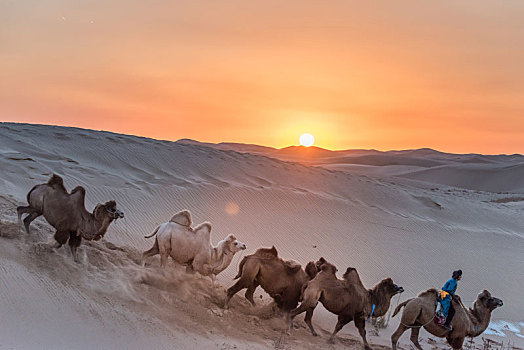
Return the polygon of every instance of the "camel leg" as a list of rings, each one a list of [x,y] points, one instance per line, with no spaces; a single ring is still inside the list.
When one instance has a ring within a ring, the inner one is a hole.
[[[158,244],[159,251],[161,259],[161,267],[164,268],[166,267],[167,262],[168,258],[171,253],[171,247],[170,242],[166,244],[165,245],[165,241],[163,244],[158,243],[158,242],[157,238],[156,241]]]
[[[317,305],[321,295],[320,291],[315,291],[307,288],[304,292],[304,298],[302,302],[299,307],[293,309],[289,312],[289,316],[290,320],[291,320],[305,311],[311,313],[311,316],[313,316],[313,311]],[[306,313],[306,318],[308,317]]]
[[[161,259],[161,268],[165,269],[169,255],[169,252],[165,251],[160,253]]]
[[[289,317],[291,321],[298,315],[309,310],[311,307],[307,301],[305,300],[296,308],[292,309],[289,313]],[[313,307],[313,309],[316,305],[316,304]]]
[[[69,242],[68,243],[70,247],[73,258],[75,262],[79,262],[78,259],[78,254],[77,250],[81,243],[82,239],[82,237],[81,236],[77,236],[75,232],[70,232]]]
[[[311,308],[306,311],[305,322],[308,326],[313,336],[318,336],[318,335],[314,329],[311,320],[312,322],[313,311],[314,313],[314,308]]]
[[[56,242],[51,246],[54,248],[59,248],[64,244],[66,243],[69,238],[69,232],[65,231],[56,231],[54,235],[54,238]]]
[[[462,349],[462,346],[464,341],[464,337],[459,337],[455,338],[447,337],[448,342],[454,350],[455,349]]]
[[[252,288],[254,293],[254,291],[258,285],[258,282],[255,282],[259,271],[257,267],[256,269],[252,270],[246,269],[242,271],[242,275],[239,279],[232,287],[228,288],[224,308],[229,308],[229,301],[236,293],[245,288]],[[246,293],[247,295],[247,290]]]
[[[224,308],[228,309],[230,299],[239,291],[245,288],[252,288],[253,284],[253,281],[248,278],[244,276],[242,276],[234,285],[227,290],[227,296],[225,302]]]
[[[17,208],[18,222],[21,229],[22,223],[22,219],[21,219],[23,214],[31,212],[31,206],[18,206]]]
[[[355,325],[359,332],[363,340],[365,349],[367,350],[371,350],[371,348],[368,343],[366,337],[365,323],[365,319],[361,317],[357,317],[354,321]]]
[[[336,324],[335,328],[328,341],[330,343],[334,343],[334,339],[337,333],[348,323],[352,321],[352,320],[350,317],[339,315],[337,324]]]
[[[146,251],[142,254],[142,259],[141,263],[142,267],[145,267],[146,258],[159,254],[159,248],[158,241],[155,237],[155,242],[152,248]]]
[[[24,221],[24,225],[27,233],[28,233],[29,235],[30,231],[29,227],[31,222],[41,215],[41,213],[34,211],[33,211],[22,221]]]
[[[416,327],[411,329],[411,335],[410,339],[415,346],[418,350],[423,350],[423,349],[419,343],[420,342],[418,340],[419,336],[420,327]]]
[[[306,311],[309,311],[310,307],[305,299],[299,306],[293,309],[287,313],[288,331],[288,333],[292,330],[293,326],[293,319],[298,315]]]
[[[401,323],[400,323],[396,331],[392,334],[391,338],[392,346],[392,350],[396,350],[397,348],[397,344],[399,339],[402,335],[408,328]]]
[[[253,305],[251,306],[256,306],[256,304],[253,296],[255,291],[259,284],[255,281],[253,281],[253,284],[248,287],[245,293],[245,298]]]

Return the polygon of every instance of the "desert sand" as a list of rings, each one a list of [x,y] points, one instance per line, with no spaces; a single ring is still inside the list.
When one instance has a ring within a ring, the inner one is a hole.
[[[185,274],[185,269],[170,263],[166,271],[160,270],[158,257],[152,258],[144,269],[140,265],[140,254],[154,243],[144,237],[182,208],[190,210],[195,224],[209,220],[213,225],[211,235],[214,245],[230,232],[247,245],[246,255],[258,248],[275,245],[283,258],[296,260],[303,265],[322,256],[343,270],[350,265],[357,268],[365,285],[369,287],[388,276],[405,289],[399,300],[405,300],[430,287],[441,287],[455,268],[465,271],[457,292],[469,306],[483,288],[505,301],[503,307],[494,311],[490,329],[474,341],[479,347],[483,337],[524,347],[524,305],[520,291],[524,283],[524,157],[520,155],[455,155],[427,149],[383,152],[371,150],[329,151],[320,149],[296,147],[280,150],[254,145],[232,144],[208,144],[190,140],[171,142],[99,131],[41,125],[0,123],[0,347],[16,349],[268,349],[322,349],[363,348],[352,323],[340,332],[335,346],[325,343],[337,317],[318,308],[312,320],[322,337],[311,337],[299,315],[291,335],[285,335],[285,321],[273,312],[269,298],[260,288],[255,294],[259,305],[252,309],[239,292],[233,299],[230,311],[221,309],[226,289],[232,285],[242,253],[237,254],[229,267],[217,277],[221,287],[215,289],[208,278]],[[74,263],[68,246],[55,250],[48,246],[53,230],[41,217],[33,222],[31,235],[20,231],[16,217],[16,206],[25,205],[27,192],[36,184],[46,182],[53,172],[62,176],[68,191],[79,184],[87,188],[86,207],[91,211],[97,203],[114,199],[127,217],[112,224],[103,240],[85,243],[79,248],[80,263]],[[375,349],[389,348],[389,337],[399,321],[393,317],[388,327],[376,333],[369,327],[369,341]],[[422,347],[444,347],[443,342],[421,331]],[[400,339],[400,347],[409,348],[409,334]]]

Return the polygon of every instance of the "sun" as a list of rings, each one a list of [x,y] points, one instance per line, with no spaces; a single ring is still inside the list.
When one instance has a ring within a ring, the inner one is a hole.
[[[313,136],[314,135],[312,135],[308,133],[305,133],[301,135],[299,141],[300,139],[300,144],[303,146],[308,147],[313,145],[315,140]]]

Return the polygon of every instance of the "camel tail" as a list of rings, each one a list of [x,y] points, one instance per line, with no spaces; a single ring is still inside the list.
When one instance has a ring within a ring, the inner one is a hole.
[[[241,277],[243,271],[243,267],[247,260],[247,257],[244,257],[240,263],[239,266],[239,270],[237,274],[234,278],[235,279],[237,279]]]
[[[409,299],[405,301],[398,305],[395,309],[393,315],[392,313],[392,317],[396,317],[395,316],[401,309],[403,307],[409,302],[413,299]]]
[[[31,190],[27,193],[27,201],[30,206],[31,204],[30,199],[31,193],[35,190],[38,185],[34,185],[36,186],[33,186]]]
[[[144,238],[150,238],[156,235],[160,227],[159,225],[154,231],[152,234],[144,236]]]

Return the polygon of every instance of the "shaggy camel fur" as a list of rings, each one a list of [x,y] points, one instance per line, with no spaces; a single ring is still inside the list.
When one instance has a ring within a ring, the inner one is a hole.
[[[188,265],[189,270],[194,270],[205,276],[211,276],[212,280],[218,274],[228,267],[232,260],[235,253],[246,248],[245,244],[237,240],[235,236],[231,234],[218,243],[216,247],[213,247],[210,240],[211,224],[207,222],[202,223],[193,229],[190,226],[192,221],[189,211],[185,210],[174,215],[170,221],[157,227],[153,233],[145,238],[150,238],[156,235],[155,242],[152,248],[142,254],[142,265],[145,266],[145,259],[155,255],[160,254],[161,258],[161,267],[165,268],[169,255],[175,261],[180,264]]]
[[[391,337],[392,345],[392,349],[396,350],[396,346],[399,338],[407,329],[411,328],[411,340],[418,350],[423,350],[418,341],[419,332],[421,327],[433,335],[441,338],[446,337],[448,342],[453,349],[461,349],[466,336],[474,337],[483,333],[490,323],[491,312],[498,307],[503,305],[502,300],[491,296],[490,292],[483,290],[478,296],[472,308],[466,308],[463,304],[458,296],[453,297],[453,306],[456,311],[451,323],[453,329],[449,331],[438,325],[432,321],[436,310],[438,290],[434,289],[430,289],[419,294],[418,297],[410,299],[398,305],[393,314],[393,317],[404,307],[400,324]]]
[[[29,206],[19,206],[17,210],[19,223],[23,214],[29,214],[23,219],[26,232],[30,232],[29,227],[30,223],[39,216],[43,215],[47,222],[57,230],[54,236],[56,241],[55,248],[60,247],[68,241],[75,261],[78,261],[77,250],[81,243],[82,238],[89,240],[98,240],[102,238],[113,220],[124,217],[123,213],[117,209],[115,201],[110,201],[103,204],[97,204],[92,213],[87,212],[84,205],[86,190],[79,185],[68,194],[63,184],[63,179],[54,173],[47,183],[34,186],[27,195]]]
[[[303,300],[300,306],[290,312],[290,325],[294,316],[306,311],[312,314],[319,300],[327,310],[338,315],[338,322],[329,340],[333,342],[336,334],[342,327],[353,320],[363,340],[366,349],[370,349],[366,339],[365,320],[372,315],[376,317],[384,315],[389,308],[391,298],[397,294],[403,292],[403,288],[394,284],[391,278],[384,279],[372,289],[365,289],[355,268],[348,268],[343,276],[344,280],[339,280],[336,276],[337,268],[326,262],[317,276],[308,283],[303,293]],[[317,335],[309,319],[307,323],[313,335]]]
[[[246,256],[239,265],[239,271],[235,279],[239,279],[234,285],[227,290],[227,295],[224,308],[228,308],[230,299],[240,290],[246,288],[245,297],[254,307],[255,305],[253,294],[256,288],[260,285],[274,300],[279,308],[285,311],[291,310],[298,304],[303,286],[312,278],[317,274],[318,266],[326,261],[322,258],[317,263],[309,262],[306,267],[306,272],[302,269],[301,265],[294,261],[286,261],[278,257],[278,252],[274,246],[271,248],[260,248],[253,254]]]

